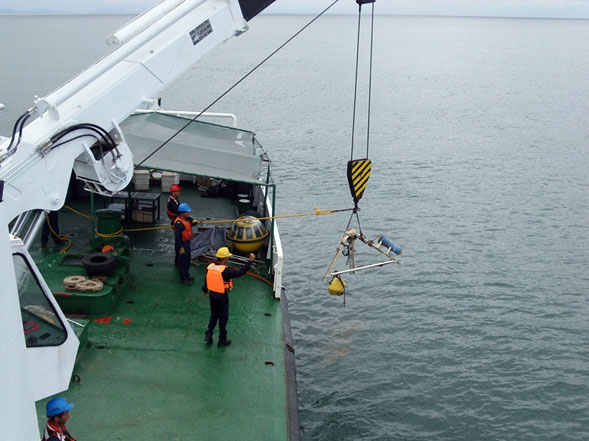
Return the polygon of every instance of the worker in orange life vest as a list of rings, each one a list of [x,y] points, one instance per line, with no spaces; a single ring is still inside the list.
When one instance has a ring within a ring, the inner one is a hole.
[[[232,255],[227,247],[222,247],[217,250],[216,255],[217,259],[215,263],[210,264],[207,268],[205,282],[202,288],[204,292],[209,294],[211,313],[207,331],[205,333],[205,341],[208,345],[213,343],[213,333],[218,320],[219,324],[219,337],[218,346],[221,347],[230,345],[232,341],[227,339],[227,334],[226,327],[229,315],[229,292],[233,287],[233,278],[241,277],[250,269],[255,258],[255,254],[250,253],[249,260],[239,269],[230,268],[226,265],[228,258]]]
[[[180,283],[187,285],[191,285],[194,279],[189,273],[190,260],[191,256],[191,247],[190,243],[193,236],[192,227],[194,221],[190,216],[191,209],[189,205],[185,203],[181,203],[178,207],[179,215],[174,222],[173,228],[175,235],[175,251],[178,257],[177,267],[178,267],[180,278]]]
[[[76,441],[73,437],[67,430],[65,425],[69,417],[69,411],[74,407],[73,403],[69,403],[62,397],[57,397],[50,400],[46,405],[46,413],[48,418],[43,437],[41,441]]]
[[[181,187],[177,184],[172,184],[170,187],[170,195],[166,207],[167,214],[173,226],[175,219],[179,216],[178,207],[180,204],[179,198],[181,190]]]

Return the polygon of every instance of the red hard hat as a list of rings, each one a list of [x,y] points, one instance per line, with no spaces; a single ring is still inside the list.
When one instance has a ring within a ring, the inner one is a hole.
[[[182,190],[180,186],[177,184],[172,184],[170,187],[170,192],[179,191],[181,191]]]
[[[112,245],[105,245],[100,252],[105,253],[112,251],[116,250],[115,249]]]

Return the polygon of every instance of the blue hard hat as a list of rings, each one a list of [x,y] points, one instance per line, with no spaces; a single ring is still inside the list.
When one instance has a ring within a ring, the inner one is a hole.
[[[73,403],[68,403],[65,398],[61,397],[57,397],[50,400],[46,405],[46,413],[49,418],[63,413],[72,409],[73,409],[74,405]]]
[[[187,203],[180,203],[178,207],[178,212],[190,212],[192,211],[190,207]]]

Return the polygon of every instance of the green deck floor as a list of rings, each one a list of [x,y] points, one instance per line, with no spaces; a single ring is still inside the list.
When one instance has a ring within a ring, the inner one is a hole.
[[[89,322],[88,344],[79,358],[69,390],[60,395],[75,403],[68,426],[72,434],[79,440],[288,440],[287,384],[285,374],[283,324],[280,301],[273,298],[271,286],[247,275],[235,281],[235,288],[230,295],[231,303],[228,336],[234,343],[226,348],[217,348],[218,327],[213,347],[202,342],[209,317],[209,302],[201,290],[205,266],[191,265],[191,274],[197,278],[191,287],[181,285],[173,263],[172,234],[170,230],[157,230],[147,233],[130,233],[132,247],[130,251],[132,282],[111,313],[110,324]],[[225,218],[232,216],[235,208],[212,199],[198,198],[198,193],[185,194],[183,200],[191,204],[198,217]],[[75,244],[71,252],[82,252],[86,246],[88,222],[62,209],[60,216],[60,233],[74,234]],[[40,428],[44,422],[44,400],[37,404]],[[37,253],[37,258],[59,249],[50,242],[48,249]],[[165,218],[164,206],[168,195],[162,194],[162,214]],[[158,224],[167,225],[167,220],[162,218]]]

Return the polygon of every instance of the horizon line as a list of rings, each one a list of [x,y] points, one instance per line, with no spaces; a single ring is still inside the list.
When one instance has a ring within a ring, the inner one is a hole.
[[[468,15],[446,14],[405,14],[383,13],[376,16],[393,17],[421,17],[444,18],[494,18],[517,19],[545,19],[568,20],[589,20],[589,17],[543,16],[503,15]],[[53,11],[4,11],[0,10],[0,16],[118,16],[136,16],[141,14],[141,12],[75,12]],[[313,16],[316,14],[308,13],[296,13],[292,12],[272,13],[265,13],[263,12],[259,15],[274,16]],[[356,14],[348,13],[334,13],[327,15],[334,16],[353,16]]]

